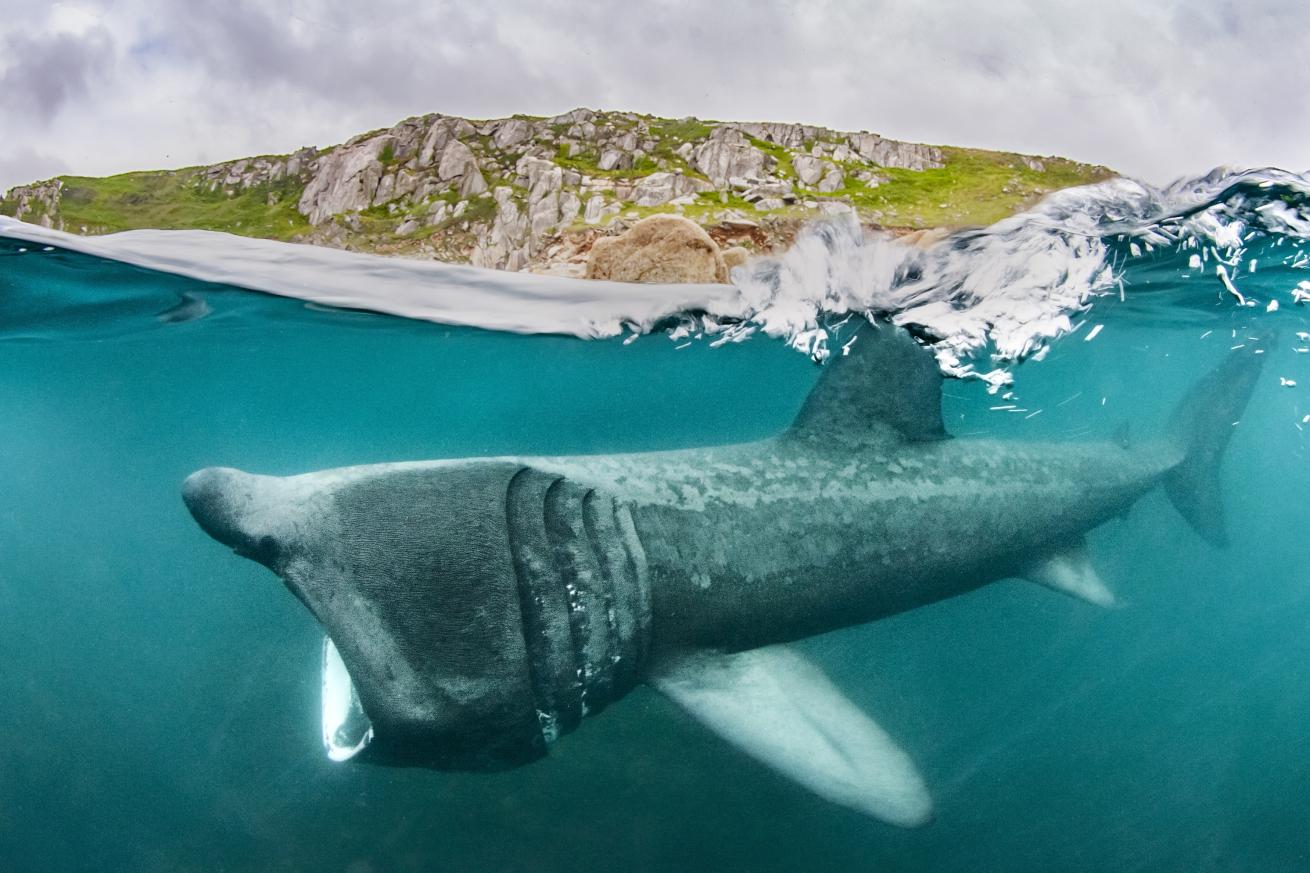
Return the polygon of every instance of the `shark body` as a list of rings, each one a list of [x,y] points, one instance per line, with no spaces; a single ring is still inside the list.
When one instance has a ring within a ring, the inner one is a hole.
[[[1219,459],[1255,384],[1261,358],[1234,354],[1200,382],[1178,407],[1166,437],[1141,445],[994,442],[948,438],[940,414],[940,375],[931,356],[902,330],[863,326],[847,354],[829,363],[791,428],[773,439],[729,446],[640,454],[443,460],[342,468],[279,479],[215,467],[194,473],[183,486],[186,503],[205,531],[274,570],[324,626],[324,741],[332,757],[448,769],[495,769],[523,765],[546,754],[552,742],[644,681],[654,685],[731,743],[824,797],[896,825],[914,826],[932,819],[931,796],[911,761],[894,740],[786,643],[838,628],[873,621],[1018,575],[1103,606],[1115,600],[1087,562],[1083,536],[1161,484],[1197,532],[1217,545],[1223,538],[1217,479]]]

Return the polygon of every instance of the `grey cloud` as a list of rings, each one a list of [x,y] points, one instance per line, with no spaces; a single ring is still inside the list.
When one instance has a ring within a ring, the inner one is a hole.
[[[638,6],[574,0],[497,0],[493,3],[396,0],[231,0],[227,2],[102,0],[101,23],[75,37],[31,15],[0,15],[0,127],[89,172],[176,164],[329,143],[409,115],[435,111],[482,117],[515,113],[552,114],[579,105],[727,119],[789,120],[867,129],[906,139],[1063,155],[1110,165],[1158,181],[1222,162],[1304,164],[1310,123],[1298,110],[1310,72],[1310,46],[1292,38],[1310,23],[1304,0],[1067,3],[882,0],[777,0],[650,0]],[[76,102],[85,119],[60,111]]]
[[[29,35],[20,31],[7,34],[0,42],[0,57],[5,65],[0,76],[0,107],[12,112],[25,114],[47,122],[71,101],[86,95],[97,81],[105,76],[114,64],[114,46],[109,34],[101,27],[82,34]]]
[[[68,166],[60,159],[41,153],[30,147],[21,147],[16,150],[0,155],[0,180],[6,179],[32,181],[47,179],[68,171]],[[7,187],[0,182],[0,189]]]
[[[402,15],[389,15],[383,3],[362,14],[359,4],[329,0],[276,5],[250,0],[172,8],[170,15],[156,23],[159,43],[168,45],[175,64],[201,67],[212,81],[240,87],[242,94],[283,89],[313,100],[344,106],[412,104],[416,97],[425,97],[432,108],[456,96],[465,103],[480,97],[495,102],[516,98],[524,104],[548,99],[554,88],[520,62],[516,48],[497,39],[494,14],[467,4],[439,3],[406,4]]]

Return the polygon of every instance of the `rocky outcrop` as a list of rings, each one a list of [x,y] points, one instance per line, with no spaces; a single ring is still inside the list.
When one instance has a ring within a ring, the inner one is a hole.
[[[380,136],[365,141],[353,147],[336,149],[318,161],[316,170],[300,199],[298,208],[309,220],[311,224],[319,224],[337,214],[364,209],[372,205],[383,175],[383,167],[379,157],[384,147],[394,146],[394,137]]]
[[[862,132],[849,137],[850,147],[860,156],[869,162],[878,166],[899,168],[920,171],[944,166],[942,150],[938,147],[886,139],[876,134]]]
[[[58,217],[63,182],[58,179],[16,187],[6,193],[4,202],[12,207],[8,213],[13,217],[49,228],[64,229],[63,223]]]
[[[644,178],[633,187],[631,198],[635,206],[658,206],[703,192],[714,190],[714,185],[704,180],[686,176],[680,173],[658,172]]]
[[[670,215],[657,215],[640,220],[622,235],[598,239],[592,246],[585,273],[587,278],[646,283],[703,283],[726,282],[728,278],[727,268],[718,246],[703,228],[688,219]]]
[[[695,169],[702,173],[717,187],[748,183],[765,176],[769,159],[764,152],[749,143],[741,130],[727,126],[722,126],[714,129],[708,141],[694,148],[691,153],[691,162]]]
[[[120,180],[100,190],[84,180],[68,191],[60,179],[12,189],[0,203],[0,212],[53,226],[93,233],[147,224],[150,219],[84,227],[77,207],[98,196],[106,197],[81,213],[99,219],[117,209],[129,214],[138,201],[157,206],[161,189],[194,198],[181,213],[232,198],[244,198],[225,229],[331,246],[463,262],[501,269],[537,269],[562,257],[579,270],[594,242],[605,252],[605,237],[622,233],[653,212],[680,214],[716,232],[749,234],[741,239],[756,250],[787,239],[791,229],[813,216],[854,213],[864,223],[923,226],[906,208],[904,188],[887,215],[873,189],[889,180],[908,181],[903,171],[926,172],[944,166],[952,153],[939,147],[895,141],[867,131],[845,132],[812,125],[766,122],[704,122],[580,108],[549,118],[516,117],[478,121],[437,114],[414,117],[326,149],[305,148],[289,155],[248,158],[205,167],[143,174],[140,196],[125,192]],[[995,174],[997,191],[978,195],[992,213],[999,198],[1018,204],[1049,189],[1033,179],[1055,160],[1067,181],[1069,166],[1087,169],[1089,182],[1098,169],[1065,161],[993,153],[1012,172]],[[658,246],[695,252],[694,235]],[[940,221],[943,207],[936,193],[930,208],[934,221]]]

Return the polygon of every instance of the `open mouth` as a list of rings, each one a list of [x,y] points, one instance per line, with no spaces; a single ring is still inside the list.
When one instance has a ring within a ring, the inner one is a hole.
[[[361,704],[352,679],[331,637],[324,635],[322,665],[322,736],[327,755],[332,761],[348,761],[367,747],[374,737],[373,727]]]

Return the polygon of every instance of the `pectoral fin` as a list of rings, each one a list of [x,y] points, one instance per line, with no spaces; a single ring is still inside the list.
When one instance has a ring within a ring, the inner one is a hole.
[[[787,646],[773,646],[734,654],[701,653],[681,659],[651,679],[653,684],[707,727],[749,755],[814,792],[822,798],[896,825],[912,828],[932,820],[932,800],[911,759],[884,730],[844,696],[817,666]]]
[[[1091,564],[1084,541],[1080,541],[1073,546],[1031,567],[1025,575],[1029,579],[1050,588],[1101,607],[1111,607],[1116,605],[1115,595],[1103,582]]]

